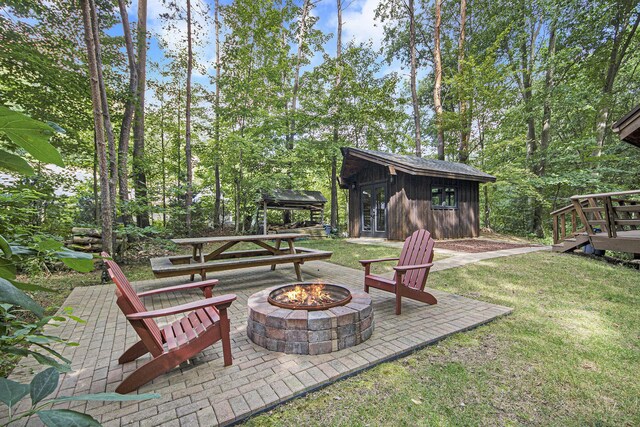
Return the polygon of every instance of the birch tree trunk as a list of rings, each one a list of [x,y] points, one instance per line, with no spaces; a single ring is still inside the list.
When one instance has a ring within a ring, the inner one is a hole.
[[[191,85],[193,56],[192,49],[192,45],[191,0],[186,0],[186,7],[187,31],[187,68],[186,91],[185,126],[185,155],[187,178],[187,184],[185,204],[186,214],[186,222],[187,234],[191,236],[191,209],[193,193],[192,187],[193,175],[192,153],[191,146]]]
[[[118,0],[119,9],[122,22],[129,69],[129,91],[122,120],[118,144],[118,183],[119,199],[121,203],[121,219],[124,225],[130,224],[133,221],[127,207],[129,199],[128,188],[128,156],[130,135],[133,117],[136,101],[136,90],[138,83],[137,67],[133,42],[128,16],[127,8],[124,0]]]
[[[113,253],[113,230],[109,175],[109,168],[107,156],[107,148],[105,140],[105,131],[102,99],[100,87],[99,70],[101,65],[96,54],[96,50],[93,19],[95,6],[92,0],[81,0],[84,29],[84,35],[87,51],[94,124],[96,144],[96,151],[99,169],[101,209],[101,224],[102,232],[101,237],[103,249],[109,253]]]
[[[134,186],[137,203],[146,207],[136,214],[137,226],[141,228],[149,226],[150,222],[148,209],[147,190],[144,153],[145,149],[144,133],[145,107],[146,69],[147,41],[147,0],[139,0],[138,4],[137,59],[138,73],[136,104],[134,116],[134,124],[133,137],[134,141],[133,158],[133,166]]]
[[[421,129],[420,114],[417,90],[417,58],[416,39],[415,16],[415,9],[414,0],[408,0],[408,9],[410,25],[409,43],[410,53],[410,82],[412,98],[414,124],[415,130],[415,150],[416,156],[421,157],[422,152],[421,143]],[[442,0],[436,0],[437,2]]]
[[[440,44],[441,22],[441,14],[442,0],[435,0],[435,14],[434,37],[434,71],[435,75],[434,90],[433,94],[437,136],[437,156],[439,160],[445,160],[445,149],[444,134],[442,124],[443,107],[442,106],[442,57]]]

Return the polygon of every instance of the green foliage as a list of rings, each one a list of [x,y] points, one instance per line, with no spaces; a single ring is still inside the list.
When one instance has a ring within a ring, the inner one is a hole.
[[[59,166],[64,166],[62,159],[59,153],[49,142],[54,130],[49,126],[18,112],[11,110],[4,106],[0,106],[0,133],[4,134],[12,142],[26,151],[36,159],[42,162],[55,164]]]
[[[124,395],[116,393],[103,393],[75,396],[59,397],[42,401],[48,396],[54,392],[58,386],[60,373],[54,368],[48,368],[35,375],[30,384],[23,384],[4,378],[0,378],[0,401],[8,407],[9,413],[9,418],[6,426],[18,420],[36,415],[48,427],[65,427],[73,425],[82,426],[101,426],[92,416],[75,411],[64,409],[44,409],[58,403],[73,401],[135,401],[161,397],[157,394]],[[19,414],[14,414],[13,407],[28,395],[31,399],[31,407]]]

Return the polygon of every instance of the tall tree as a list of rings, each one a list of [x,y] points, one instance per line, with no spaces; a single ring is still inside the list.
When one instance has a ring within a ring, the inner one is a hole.
[[[137,226],[141,228],[148,227],[150,223],[148,207],[147,181],[145,167],[145,101],[146,79],[147,35],[147,0],[138,0],[137,41],[137,74],[138,78],[137,82],[136,105],[134,116],[134,122],[133,137],[134,141],[133,156],[133,173],[135,194],[137,204],[141,206],[138,210],[136,216]]]
[[[337,23],[336,66],[335,89],[337,94],[340,94],[341,88],[341,74],[342,70],[341,66],[342,46],[342,4],[341,0],[337,0]],[[330,224],[332,229],[336,229],[338,224],[337,175],[337,156],[334,150],[332,155],[331,168],[331,195]],[[339,122],[340,112],[336,111],[333,126],[333,149],[336,150],[339,144]],[[339,108],[339,103],[336,103],[336,110]]]
[[[459,92],[459,112],[461,125],[459,146],[458,147],[458,161],[462,163],[467,163],[469,156],[469,138],[470,136],[468,114],[468,102],[466,96],[466,90],[462,89]],[[467,16],[467,0],[460,0],[460,26],[458,44],[458,73],[462,79],[464,74],[466,28]]]
[[[417,79],[417,59],[416,36],[416,21],[414,0],[408,0],[408,4],[409,26],[410,24],[409,35],[410,63],[410,82],[412,99],[415,139],[415,152],[416,156],[421,157],[422,153],[421,140],[421,132],[420,109],[418,96]],[[441,2],[441,0],[436,0],[436,3]]]
[[[434,75],[435,77],[433,93],[437,139],[437,156],[439,160],[445,160],[445,147],[443,123],[442,88],[442,55],[440,43],[441,33],[442,11],[442,0],[435,0],[434,45]]]
[[[215,192],[214,211],[213,215],[214,219],[214,227],[221,226],[221,221],[220,212],[222,192],[221,193],[220,170],[220,158],[221,154],[220,133],[220,126],[221,122],[220,117],[220,98],[221,94],[220,89],[221,67],[220,48],[220,30],[221,26],[220,21],[219,0],[215,0],[214,7],[215,43],[216,43],[215,50],[216,57],[215,60],[215,87],[214,110],[215,117],[214,126],[214,156],[215,160],[214,167]]]
[[[187,35],[187,66],[186,89],[185,127],[185,155],[187,178],[187,183],[185,203],[186,215],[186,222],[187,234],[191,236],[191,209],[193,194],[192,183],[193,185],[193,167],[191,143],[191,98],[192,96],[191,85],[193,62],[192,41],[191,0],[186,0],[186,7]]]
[[[103,109],[103,96],[101,92],[100,77],[99,71],[102,67],[97,54],[100,48],[99,39],[94,33],[94,29],[98,27],[94,20],[96,16],[95,9],[95,4],[93,0],[81,0],[82,13],[84,26],[84,35],[87,53],[94,121],[96,148],[99,167],[101,207],[102,246],[104,250],[113,253],[113,222],[110,187],[107,143],[105,139],[105,117]]]
[[[128,63],[129,75],[129,81],[128,92],[120,130],[118,145],[118,183],[119,199],[121,203],[121,216],[123,224],[127,225],[133,221],[128,209],[129,194],[128,189],[128,167],[129,145],[131,129],[134,111],[136,107],[138,80],[138,73],[136,61],[134,44],[128,17],[128,13],[126,4],[124,0],[118,0],[120,15],[122,24]]]
[[[640,12],[637,1],[617,1],[612,7],[614,11],[614,15],[611,20],[613,28],[608,29],[613,35],[602,92],[602,98],[596,122],[596,143],[598,148],[597,155],[600,156],[603,150],[608,122],[611,108],[611,96],[613,92],[614,84],[622,64],[627,55],[628,49],[635,37],[640,21]]]

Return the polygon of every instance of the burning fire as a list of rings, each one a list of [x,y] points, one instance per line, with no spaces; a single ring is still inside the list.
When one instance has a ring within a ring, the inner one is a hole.
[[[321,283],[317,283],[306,288],[296,284],[295,288],[282,294],[282,298],[283,302],[301,305],[311,306],[325,303],[333,301],[331,295],[324,290],[325,285]]]

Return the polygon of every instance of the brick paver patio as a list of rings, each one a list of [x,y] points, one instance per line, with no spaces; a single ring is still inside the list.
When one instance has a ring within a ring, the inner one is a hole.
[[[247,300],[250,295],[267,287],[295,281],[293,268],[279,267],[275,272],[263,267],[219,273],[220,284],[214,289],[214,294],[235,293],[239,297],[230,309],[233,366],[223,367],[220,342],[209,348],[190,363],[160,377],[141,388],[139,392],[157,392],[162,398],[139,402],[74,402],[64,407],[87,412],[107,426],[196,426],[227,425],[372,366],[407,354],[456,332],[467,330],[509,313],[512,309],[430,289],[440,303],[430,306],[404,298],[402,316],[394,315],[394,295],[372,289],[375,331],[369,340],[357,346],[336,352],[316,356],[287,354],[270,351],[251,342],[246,336]],[[79,343],[78,347],[64,347],[64,355],[72,359],[74,372],[63,376],[56,394],[60,396],[77,394],[113,391],[123,377],[148,360],[148,356],[123,366],[117,363],[117,357],[129,346],[137,341],[137,336],[117,307],[114,294],[114,284],[75,288],[64,305],[74,307],[74,314],[86,320],[87,324],[69,323],[54,332]],[[324,262],[312,262],[303,266],[305,281],[320,278],[361,290],[364,273],[360,271]],[[148,309],[167,307],[202,298],[201,294],[194,291],[178,294],[166,294],[144,300]],[[10,377],[15,380],[29,382],[31,369],[38,371],[43,368],[30,359],[23,359]],[[186,277],[139,282],[134,285],[138,291],[185,282]]]

